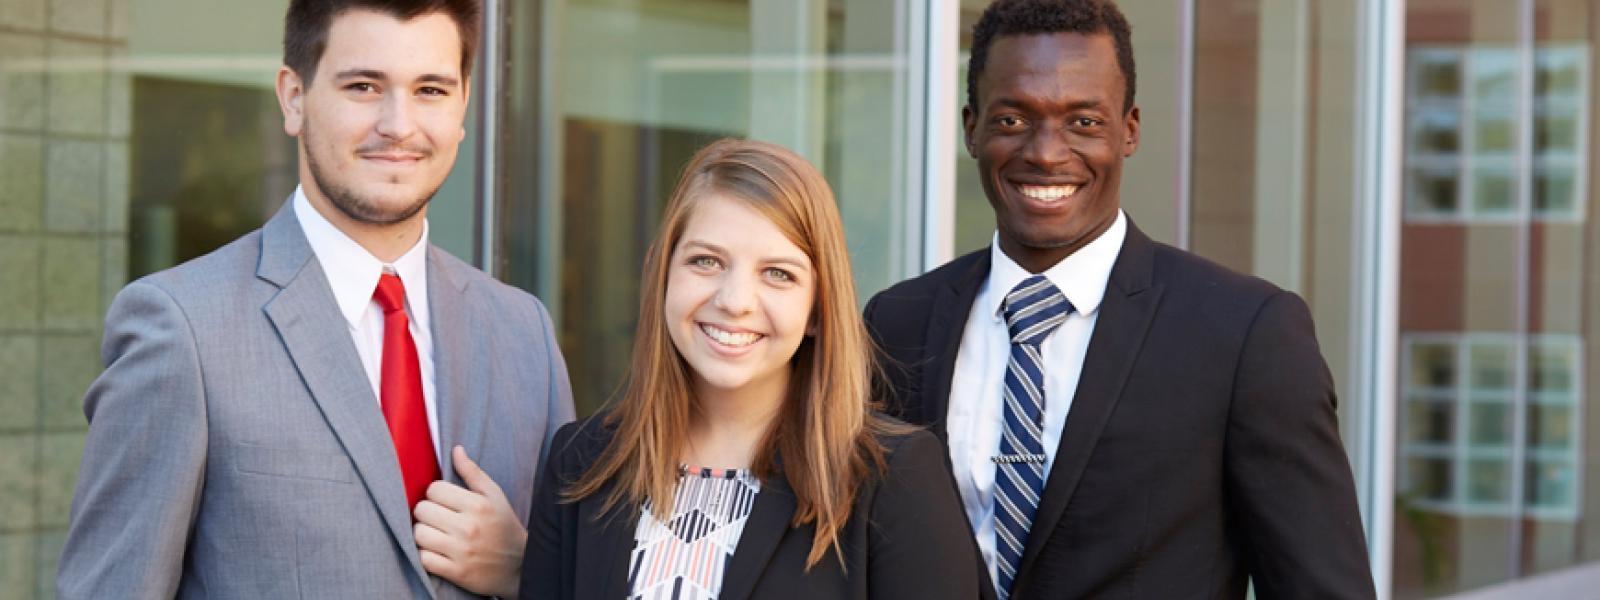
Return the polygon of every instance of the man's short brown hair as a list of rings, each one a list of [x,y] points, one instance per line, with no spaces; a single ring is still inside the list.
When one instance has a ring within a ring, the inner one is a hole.
[[[464,79],[470,76],[481,28],[481,4],[479,0],[291,0],[285,19],[283,46],[284,64],[298,74],[308,88],[314,78],[316,67],[327,46],[328,33],[335,18],[350,10],[367,10],[389,15],[406,22],[423,15],[441,13],[450,17],[456,23],[461,43],[461,74]]]

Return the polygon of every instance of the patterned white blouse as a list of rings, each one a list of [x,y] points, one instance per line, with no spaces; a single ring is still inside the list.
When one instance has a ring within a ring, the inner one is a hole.
[[[642,507],[629,567],[630,597],[636,600],[713,600],[718,597],[726,567],[736,548],[760,487],[760,480],[745,470],[680,467],[679,480],[674,493],[671,518],[664,523],[653,516],[651,503],[647,500]]]

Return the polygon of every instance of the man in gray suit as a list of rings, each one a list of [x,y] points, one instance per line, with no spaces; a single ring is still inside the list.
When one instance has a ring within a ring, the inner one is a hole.
[[[223,597],[447,598],[515,594],[535,473],[552,432],[573,417],[570,388],[548,315],[536,299],[486,276],[427,243],[426,205],[447,176],[462,138],[480,8],[475,0],[292,0],[286,21],[285,62],[276,84],[288,134],[299,138],[300,189],[267,225],[210,254],[128,285],[117,297],[108,315],[103,351],[106,368],[84,399],[90,427],[57,584],[63,598]]]

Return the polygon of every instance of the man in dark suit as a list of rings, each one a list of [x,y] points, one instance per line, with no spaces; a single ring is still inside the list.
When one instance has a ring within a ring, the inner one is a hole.
[[[985,562],[982,566],[999,598],[1243,598],[1250,580],[1261,598],[1371,598],[1374,594],[1351,473],[1338,433],[1333,387],[1305,303],[1293,294],[1149,239],[1119,209],[1121,163],[1138,148],[1139,122],[1129,27],[1118,9],[1106,0],[997,0],[975,26],[964,120],[966,148],[975,159],[998,226],[993,245],[875,295],[865,311],[870,329],[887,354],[891,409],[907,420],[926,425],[947,444],[954,478]]]

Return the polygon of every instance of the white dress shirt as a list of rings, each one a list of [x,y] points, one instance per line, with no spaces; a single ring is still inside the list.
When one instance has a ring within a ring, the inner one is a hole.
[[[991,244],[991,270],[977,294],[967,319],[955,364],[948,406],[947,431],[953,469],[965,509],[992,580],[997,581],[994,499],[995,465],[990,458],[998,453],[1004,420],[1003,385],[1011,350],[1010,335],[1003,311],[1003,300],[1013,287],[1032,275],[1000,250],[997,234]],[[1096,239],[1042,273],[1069,299],[1076,310],[1041,345],[1044,367],[1043,447],[1047,459],[1043,467],[1048,478],[1079,379],[1083,363],[1112,268],[1126,236],[1126,216],[1120,211],[1112,226]]]
[[[405,292],[409,328],[418,352],[424,399],[430,434],[438,458],[440,451],[428,295],[426,257],[428,226],[425,219],[422,235],[415,245],[392,264],[385,264],[336,227],[312,207],[301,188],[297,187],[292,201],[295,214],[312,249],[326,276],[360,358],[375,398],[381,403],[380,385],[384,331],[384,314],[381,305],[373,298],[380,276],[388,270],[400,276]]]

